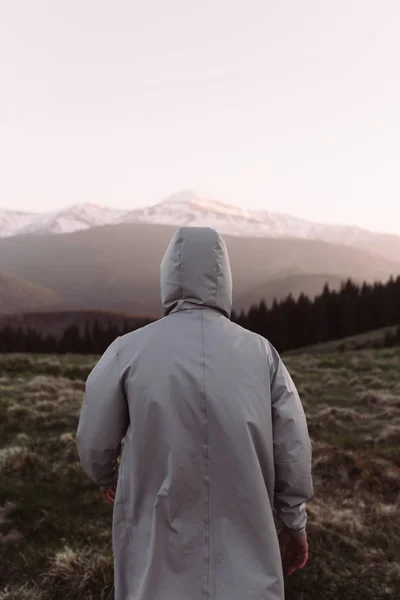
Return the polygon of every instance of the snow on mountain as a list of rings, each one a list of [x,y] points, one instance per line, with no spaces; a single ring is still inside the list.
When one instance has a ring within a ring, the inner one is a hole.
[[[122,221],[127,211],[120,211],[98,206],[93,204],[84,204],[74,205],[53,213],[29,213],[14,211],[0,210],[0,237],[8,237],[16,235],[33,234],[37,233],[48,234],[56,234],[67,233]]]
[[[0,210],[0,237],[7,237],[15,235],[21,230],[22,230],[33,225],[33,223],[40,219],[41,215],[37,214],[8,210]]]

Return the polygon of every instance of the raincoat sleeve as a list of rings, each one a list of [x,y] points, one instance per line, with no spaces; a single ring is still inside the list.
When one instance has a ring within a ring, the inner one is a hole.
[[[119,338],[117,338],[108,348],[90,374],[86,383],[86,390],[80,415],[76,438],[79,459],[84,470],[93,481],[100,486],[110,486],[116,483],[118,478],[118,459],[121,448],[121,444],[129,424],[129,415],[128,408],[121,384],[117,354]]]
[[[307,519],[306,508],[306,502],[310,501],[314,495],[311,468],[312,450],[305,413],[296,387],[278,353],[273,346],[269,344],[271,384],[271,397],[275,477],[275,487],[274,508],[279,525],[290,531],[294,535],[303,535],[306,530]]]

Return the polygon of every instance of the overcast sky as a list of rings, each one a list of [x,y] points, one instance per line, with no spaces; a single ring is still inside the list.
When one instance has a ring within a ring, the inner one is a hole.
[[[184,187],[229,203],[279,211],[319,221],[356,224],[374,229],[400,233],[400,6],[399,0],[113,0],[3,0],[0,4],[0,207],[35,211],[50,210],[81,202],[91,202],[118,208],[131,208],[155,203]]]

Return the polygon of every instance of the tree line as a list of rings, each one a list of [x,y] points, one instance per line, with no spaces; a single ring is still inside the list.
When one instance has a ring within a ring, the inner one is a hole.
[[[331,290],[326,283],[321,293],[312,300],[302,294],[295,300],[291,294],[280,302],[274,301],[270,307],[263,301],[238,315],[232,314],[233,320],[244,327],[265,337],[281,352],[363,333],[388,326],[400,325],[400,275],[395,280],[392,276],[386,283],[363,284],[358,286],[349,279],[341,285],[340,290]],[[393,342],[387,337],[387,345]]]
[[[138,320],[135,326],[130,325],[126,322],[119,326],[110,319],[107,325],[96,320],[92,324],[86,323],[82,329],[77,325],[69,325],[63,332],[61,336],[57,337],[51,334],[43,334],[31,326],[26,328],[4,325],[0,332],[0,352],[40,353],[51,354],[55,353],[102,354],[113,341],[118,337],[150,323],[151,319]]]
[[[332,290],[326,284],[321,293],[312,300],[302,294],[295,300],[291,294],[281,301],[275,300],[269,308],[263,300],[258,304],[251,307],[247,312],[233,313],[231,319],[240,325],[269,339],[279,352],[287,351],[322,342],[339,339],[388,326],[399,325],[398,329],[393,333],[388,333],[380,344],[387,346],[400,344],[400,275],[395,280],[392,276],[387,283],[380,283],[355,285],[350,278],[337,290]],[[106,325],[95,321],[93,325],[86,324],[83,328],[73,325],[66,328],[61,336],[45,335],[31,327],[27,328],[16,328],[5,324],[0,331],[0,352],[61,353],[102,354],[111,342],[117,337],[152,322],[147,319],[137,323],[134,327],[125,323],[121,326],[109,321]]]

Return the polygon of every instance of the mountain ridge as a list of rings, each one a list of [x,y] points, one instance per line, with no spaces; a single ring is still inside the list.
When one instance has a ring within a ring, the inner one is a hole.
[[[373,232],[353,225],[331,225],[310,221],[278,212],[247,209],[220,201],[200,196],[191,190],[183,190],[166,198],[157,204],[131,210],[113,209],[91,203],[73,204],[62,209],[48,213],[31,213],[9,210],[0,210],[0,238],[37,234],[57,235],[91,229],[97,227],[127,223],[140,223],[152,225],[187,226],[207,226],[214,227],[223,235],[242,237],[262,237],[310,239],[319,240],[371,250],[387,258],[400,260],[400,237],[393,234]]]

